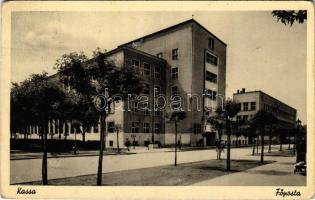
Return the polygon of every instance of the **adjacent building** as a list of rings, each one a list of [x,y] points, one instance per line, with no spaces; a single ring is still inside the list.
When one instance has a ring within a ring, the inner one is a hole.
[[[242,90],[238,90],[237,93],[233,93],[233,100],[241,104],[241,111],[237,115],[237,120],[242,120],[247,121],[251,120],[258,111],[263,110],[271,113],[280,121],[283,126],[289,127],[293,128],[296,124],[296,119],[297,111],[296,109],[269,95],[262,91],[246,91],[244,87]],[[240,128],[240,132],[245,131],[246,126]]]

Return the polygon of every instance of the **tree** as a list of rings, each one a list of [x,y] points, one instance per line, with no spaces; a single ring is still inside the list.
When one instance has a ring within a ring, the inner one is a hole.
[[[221,148],[222,133],[224,128],[224,124],[225,126],[223,119],[219,118],[221,117],[217,115],[215,116],[209,117],[207,120],[207,122],[211,124],[214,129],[218,131],[218,140],[220,145],[220,149],[217,150],[217,159],[220,160],[221,158],[221,150],[223,147]]]
[[[93,99],[91,99],[87,96],[86,95],[84,96],[80,94],[78,94],[76,103],[73,105],[74,107],[71,117],[71,119],[72,119],[76,120],[79,124],[77,128],[79,129],[82,135],[82,139],[83,143],[84,143],[86,139],[85,138],[87,130],[92,126],[93,126],[97,125],[99,121],[99,117],[97,113],[97,111],[93,103]]]
[[[29,119],[30,119],[27,114],[27,106],[25,103],[25,95],[22,87],[17,83],[12,83],[10,105],[10,114],[11,122],[10,124],[11,140],[17,132],[24,133],[24,138],[26,138],[26,133],[25,128],[29,123]]]
[[[43,185],[48,185],[47,174],[47,142],[48,124],[49,120],[58,117],[60,110],[60,106],[65,97],[64,93],[57,83],[50,81],[48,76],[46,72],[45,72],[41,74],[35,74],[31,75],[29,79],[26,80],[17,85],[15,85],[16,89],[20,91],[23,102],[23,112],[28,113],[28,118],[34,122],[36,121],[40,126],[42,131],[43,145],[42,173],[42,181]]]
[[[240,104],[236,102],[231,100],[226,100],[223,105],[216,110],[217,115],[222,119],[225,121],[225,126],[227,137],[227,165],[226,167],[227,171],[230,171],[230,160],[231,142],[231,122],[232,120],[237,114],[241,109],[241,105]]]
[[[117,67],[114,62],[107,60],[104,52],[99,51],[99,49],[92,53],[97,56],[96,57],[88,61],[84,53],[72,53],[64,55],[58,61],[57,59],[56,67],[64,82],[67,82],[71,87],[75,91],[88,99],[91,106],[93,101],[96,107],[98,117],[99,115],[101,128],[100,133],[100,148],[97,177],[97,185],[102,185],[102,165],[105,142],[106,118],[111,107],[111,104],[115,101],[123,101],[127,99],[129,94],[139,94],[142,90],[142,80],[138,71],[130,66],[126,62],[122,67]]]
[[[278,127],[276,131],[278,135],[280,144],[279,151],[283,151],[282,150],[283,141],[284,143],[286,138],[286,134],[288,131],[287,129],[282,127]]]
[[[296,11],[292,10],[276,10],[271,12],[274,17],[278,17],[277,18],[278,23],[280,20],[284,25],[290,24],[291,27],[294,23],[294,22],[303,23],[304,23],[305,20],[307,20],[307,11],[305,10],[300,10]]]
[[[177,142],[178,144],[177,135],[178,135],[177,130],[177,122],[185,119],[186,117],[186,112],[182,111],[176,111],[172,112],[172,113],[170,117],[170,121],[173,121],[175,126],[175,153],[174,166],[177,166]]]
[[[277,121],[277,119],[272,113],[264,111],[265,110],[261,110],[257,112],[251,120],[255,127],[259,130],[261,139],[261,158],[260,162],[263,163],[264,159],[264,143],[265,129],[268,125],[269,126]]]
[[[236,146],[239,146],[239,138],[243,133],[244,135],[244,133],[240,131],[239,127],[240,127],[246,124],[245,120],[237,120],[235,121],[231,121],[232,132],[236,137],[237,138],[236,142]]]

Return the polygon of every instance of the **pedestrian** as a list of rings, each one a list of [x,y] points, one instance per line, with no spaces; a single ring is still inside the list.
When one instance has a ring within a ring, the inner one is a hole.
[[[181,151],[181,140],[178,140],[178,146]]]
[[[220,145],[221,146],[219,141],[217,139],[215,143],[217,155],[217,160],[221,159],[220,158],[220,147],[221,149]]]
[[[130,151],[129,146],[130,148],[130,142],[127,138],[127,142],[126,140],[125,145],[127,147],[127,151]]]

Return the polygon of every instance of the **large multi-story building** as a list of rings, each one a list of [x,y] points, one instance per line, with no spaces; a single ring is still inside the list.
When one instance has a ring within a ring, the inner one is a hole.
[[[215,140],[215,134],[203,121],[203,116],[214,110],[218,104],[224,99],[225,93],[226,67],[226,44],[221,40],[193,19],[192,19],[137,39],[120,46],[129,46],[167,60],[168,69],[166,71],[166,95],[169,99],[174,95],[179,95],[184,98],[182,106],[187,113],[187,118],[179,123],[178,130],[180,134],[182,144],[189,144],[196,145],[197,142],[203,139],[202,133],[205,132],[205,140],[208,145],[214,144]],[[170,123],[166,123],[162,144],[170,144],[174,143],[174,125]]]
[[[116,146],[117,140],[114,133],[114,125],[120,124],[122,128],[120,133],[119,142],[122,146],[126,140],[134,141],[140,145],[151,142],[158,142],[164,145],[169,145],[174,144],[175,140],[174,127],[174,123],[169,123],[167,118],[172,106],[179,106],[171,103],[180,97],[180,108],[186,112],[187,116],[184,120],[178,123],[178,130],[180,142],[187,145],[196,145],[204,140],[204,144],[210,145],[214,144],[216,135],[206,123],[204,116],[210,114],[224,100],[225,96],[226,62],[226,44],[200,24],[191,18],[190,20],[181,23],[137,39],[119,46],[115,49],[106,53],[107,59],[114,61],[117,66],[127,65],[138,68],[144,80],[144,87],[143,94],[148,95],[150,100],[150,108],[154,108],[155,102],[161,102],[156,98],[159,94],[164,95],[166,102],[166,108],[160,111],[152,109],[146,110],[138,110],[136,104],[138,103],[134,100],[131,110],[123,110],[115,109],[107,118],[107,146]],[[53,138],[55,133],[58,135],[56,126],[64,126],[63,131],[67,134],[69,139],[74,138],[74,131],[69,123],[61,125],[57,125],[58,120],[52,120],[50,131]],[[86,140],[99,140],[98,134],[100,130],[100,126],[96,126],[87,131]],[[38,129],[31,129],[32,132],[38,132]],[[86,64],[93,64],[92,60]],[[120,105],[114,106],[121,108]]]

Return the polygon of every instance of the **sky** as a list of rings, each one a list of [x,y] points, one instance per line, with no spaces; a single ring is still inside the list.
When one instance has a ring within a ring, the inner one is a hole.
[[[124,43],[189,19],[193,18],[227,44],[227,59],[226,96],[231,98],[237,89],[246,88],[246,91],[261,90],[298,110],[298,117],[306,124],[306,24],[295,24],[291,27],[277,22],[276,18],[272,17],[271,12],[263,11],[232,11],[174,12],[144,12],[140,11],[128,12],[35,12],[12,12],[11,27],[11,82],[21,82],[31,74],[46,71],[50,74],[56,73],[53,68],[56,61],[60,56],[66,53],[83,51],[86,55],[91,56],[93,50],[97,48],[111,50]]]

